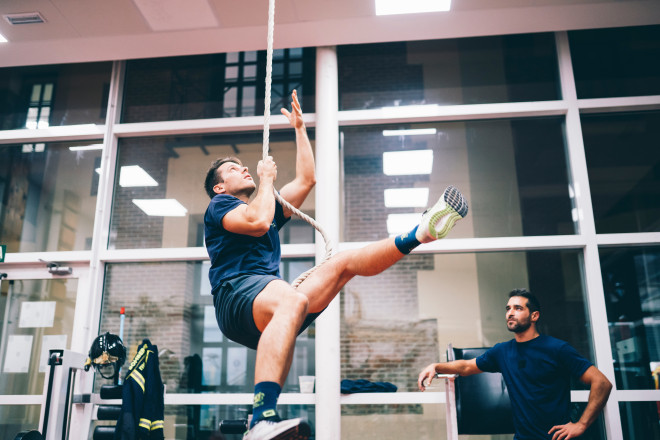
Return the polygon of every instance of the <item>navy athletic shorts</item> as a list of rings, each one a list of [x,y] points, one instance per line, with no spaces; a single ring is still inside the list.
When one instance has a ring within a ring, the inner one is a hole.
[[[223,334],[231,340],[245,346],[256,350],[261,334],[254,321],[252,312],[253,302],[256,297],[270,282],[281,278],[271,275],[240,275],[222,283],[218,289],[213,291],[213,297],[217,322]],[[298,334],[305,330],[321,313],[308,314]]]

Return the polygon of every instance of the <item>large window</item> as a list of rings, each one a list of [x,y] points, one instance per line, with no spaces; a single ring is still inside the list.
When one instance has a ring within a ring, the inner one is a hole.
[[[401,391],[417,390],[417,375],[428,364],[441,361],[449,343],[456,347],[489,347],[514,337],[506,330],[505,311],[509,291],[523,286],[537,295],[541,303],[540,331],[568,342],[584,356],[593,361],[594,355],[582,275],[581,251],[547,251],[414,255],[408,256],[377,277],[356,278],[347,284],[342,295],[342,379],[363,379],[392,382]],[[574,387],[581,388],[581,383],[573,383]]]
[[[128,350],[126,368],[136,353],[137,347],[145,337],[158,346],[161,375],[169,393],[248,393],[253,391],[254,366],[256,352],[227,339],[220,331],[216,320],[208,274],[210,262],[182,262],[160,263],[156,262],[135,264],[121,263],[109,264],[106,269],[104,296],[100,332],[109,331],[118,335],[120,326],[120,309],[125,307],[125,322],[123,340]],[[298,337],[293,364],[283,392],[299,392],[298,375],[314,375],[315,345],[314,324]],[[287,281],[291,281],[313,264],[310,260],[292,260],[284,259],[280,270]],[[97,378],[99,385],[104,382]]]
[[[660,64],[656,60],[660,59],[660,25],[625,28],[584,30],[569,32],[572,60],[574,68],[578,98],[597,98],[627,96],[654,95],[660,94]]]
[[[73,332],[73,321],[78,285],[77,279],[19,279],[2,282],[0,309],[2,322],[0,363],[0,395],[42,395],[48,369],[48,354],[50,349],[69,349]],[[0,414],[20,414],[3,405],[0,409]],[[29,411],[29,407],[24,407],[24,411]]]
[[[4,439],[13,439],[19,432],[32,430],[39,426],[41,405],[6,405],[0,407],[0,437]]]
[[[624,440],[655,440],[660,439],[660,420],[658,410],[660,406],[660,402],[621,402],[619,405],[620,409]]]
[[[0,69],[0,130],[28,128],[33,129],[54,126],[84,124],[104,124],[108,97],[111,69],[111,62],[96,63],[7,68]]]
[[[111,227],[110,248],[119,249],[204,246],[204,214],[209,203],[209,198],[203,187],[207,170],[215,159],[235,155],[248,167],[253,178],[258,182],[257,163],[262,157],[262,133],[241,133],[221,135],[122,139],[119,145],[119,151]],[[270,133],[270,153],[278,165],[277,189],[295,178],[295,133],[291,130]],[[290,230],[281,232],[285,242],[312,242],[314,237],[312,226],[293,220]],[[314,214],[314,191],[303,204],[302,210],[310,215]],[[309,129],[308,134],[313,140],[313,132]]]
[[[576,230],[571,188],[567,173],[562,118],[503,120],[343,128],[344,205],[344,240],[349,241],[369,241],[408,231],[418,223],[421,212],[436,201],[448,185],[454,185],[464,194],[470,206],[470,214],[454,228],[450,237],[482,237],[574,234]]]
[[[600,248],[600,257],[612,348],[617,385],[618,389],[660,389],[659,381],[660,369],[660,247]]]
[[[7,245],[7,252],[30,252],[82,250],[91,249],[92,234],[98,187],[102,145],[97,141],[81,142],[62,142],[52,143],[34,142],[17,145],[0,146],[0,243]]]
[[[412,105],[446,105],[549,100],[560,99],[554,38],[553,34],[530,34],[505,36],[342,46],[338,47],[339,83],[340,110],[353,110]]]
[[[658,145],[660,138],[660,112],[641,112],[639,113],[582,115],[582,126],[596,228],[598,233],[660,232],[660,149]]]
[[[124,105],[122,112],[122,122],[140,122],[263,115],[264,107],[266,63],[266,51],[251,51],[219,54],[138,60],[132,60],[127,63]],[[278,112],[280,107],[289,105],[290,93],[296,88],[303,109],[309,113],[314,111],[315,50],[298,48],[294,49],[281,49],[274,52],[272,80],[271,111]]]

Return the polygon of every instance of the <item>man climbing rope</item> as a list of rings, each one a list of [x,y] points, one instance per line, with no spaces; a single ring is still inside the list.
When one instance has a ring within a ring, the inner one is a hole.
[[[361,248],[338,253],[316,269],[296,289],[281,279],[279,269],[281,255],[278,231],[291,216],[291,211],[276,201],[273,191],[278,169],[269,155],[257,165],[258,187],[239,159],[230,157],[216,160],[208,171],[205,182],[205,189],[211,200],[205,215],[205,240],[211,263],[209,274],[218,324],[221,330],[229,339],[256,350],[255,381],[253,418],[245,440],[306,439],[310,434],[309,425],[300,419],[280,420],[276,410],[276,403],[291,365],[296,336],[308,327],[329,304],[347,282],[356,275],[373,276],[390,267],[420,244],[443,238],[457,221],[467,214],[468,206],[461,194],[453,187],[447,188],[437,203],[423,214],[419,225],[409,232],[393,238],[388,238]],[[298,209],[315,185],[315,167],[312,149],[303,120],[301,108],[295,90],[292,95],[292,111],[281,109],[295,130],[297,150],[295,179],[282,187],[280,195],[294,207]],[[250,197],[256,189],[256,196],[250,201]]]

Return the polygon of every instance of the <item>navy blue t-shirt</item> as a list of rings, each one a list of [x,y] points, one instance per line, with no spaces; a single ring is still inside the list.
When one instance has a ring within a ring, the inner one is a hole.
[[[233,196],[224,194],[217,194],[211,201],[204,216],[206,246],[211,262],[209,277],[213,291],[217,289],[223,282],[239,275],[250,274],[279,276],[279,268],[281,256],[280,242],[278,232],[281,227],[290,219],[284,216],[282,207],[277,201],[273,220],[269,232],[260,237],[254,237],[246,235],[233,233],[225,229],[222,224],[223,217],[238,206],[246,203]]]
[[[570,423],[570,377],[580,378],[593,363],[578,354],[576,350],[564,341],[545,335],[541,335],[529,341],[518,343],[514,339],[496,345],[476,359],[477,367],[484,372],[501,372],[507,386],[512,408],[516,440],[547,439],[553,438],[548,433],[552,426]]]

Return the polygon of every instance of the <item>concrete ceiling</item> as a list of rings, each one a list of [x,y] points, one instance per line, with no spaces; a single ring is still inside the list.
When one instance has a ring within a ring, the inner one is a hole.
[[[6,19],[0,19],[0,31],[10,42],[0,44],[0,66],[48,64],[171,56],[192,54],[266,49],[268,0],[0,0],[0,15],[17,13],[38,12],[47,20],[41,24],[11,25]],[[318,46],[405,40],[417,40],[549,31],[660,24],[660,0],[452,0],[452,11],[446,12],[376,17],[374,0],[276,0],[274,48]]]

